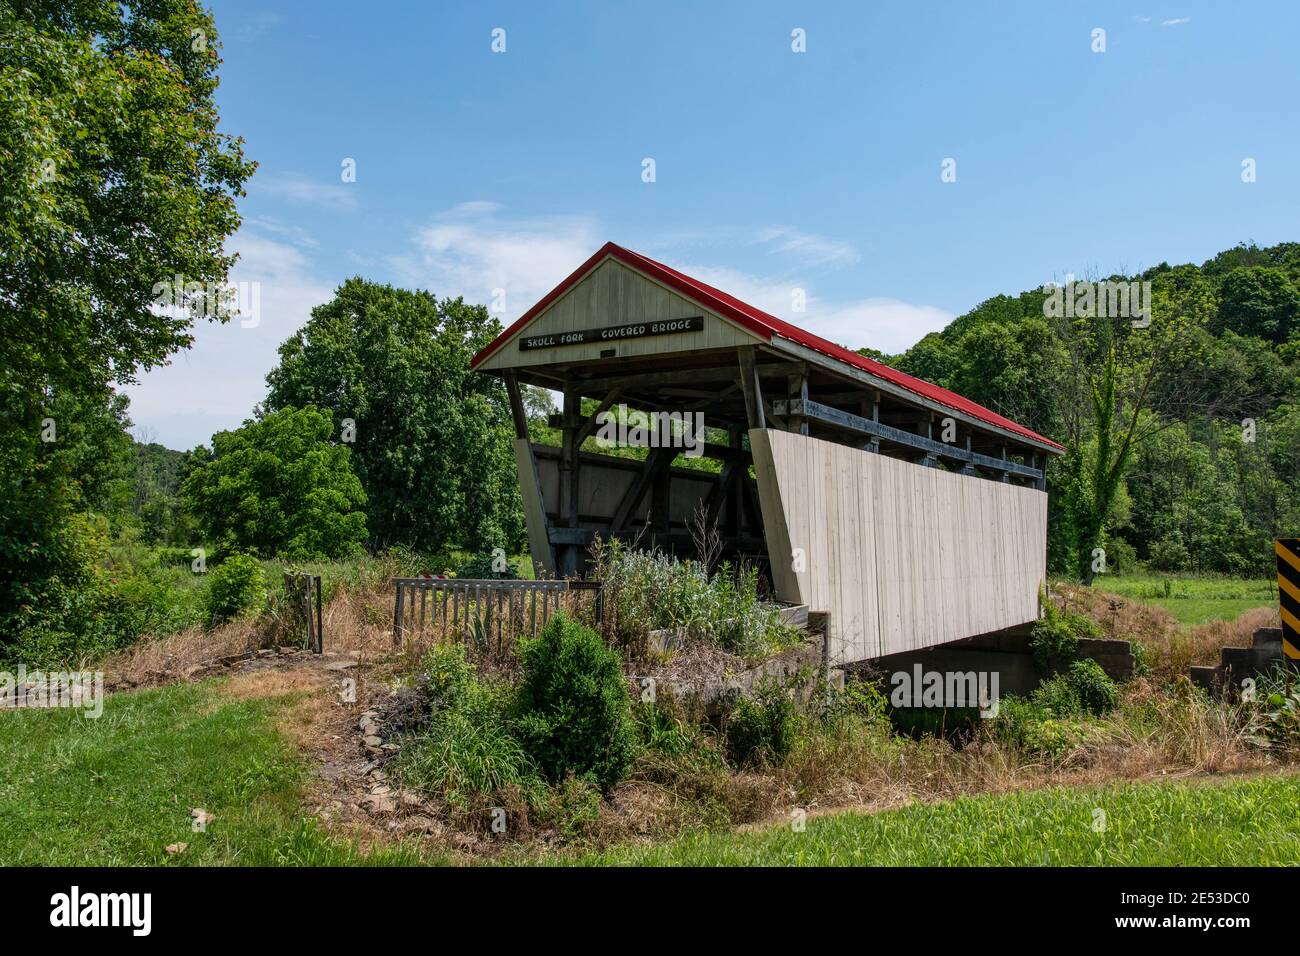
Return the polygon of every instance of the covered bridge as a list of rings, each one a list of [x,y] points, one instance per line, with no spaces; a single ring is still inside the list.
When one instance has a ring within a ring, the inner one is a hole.
[[[1034,621],[1045,569],[1047,506],[1043,468],[1062,446],[980,405],[820,338],[645,256],[609,242],[474,358],[475,370],[503,378],[510,394],[516,433],[515,446],[532,558],[539,577],[582,575],[588,547],[596,534],[632,539],[684,556],[693,553],[692,518],[700,508],[722,536],[725,554],[757,562],[779,599],[830,614],[830,661],[839,664],[923,648]],[[716,473],[680,467],[681,447],[652,447],[642,461],[580,450],[609,411],[621,405],[647,412],[695,414],[727,440],[706,442],[701,455],[721,462]],[[563,434],[560,448],[529,442],[520,382],[562,392],[564,410],[551,421]],[[598,404],[584,415],[583,398]]]

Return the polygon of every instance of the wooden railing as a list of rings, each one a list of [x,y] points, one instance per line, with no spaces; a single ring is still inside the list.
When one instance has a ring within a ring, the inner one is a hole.
[[[395,646],[412,636],[431,636],[439,640],[462,640],[485,651],[494,643],[498,651],[521,635],[534,636],[557,610],[563,609],[572,614],[590,614],[593,623],[599,623],[603,615],[601,583],[572,580],[531,580],[394,578],[395,594],[393,637]]]

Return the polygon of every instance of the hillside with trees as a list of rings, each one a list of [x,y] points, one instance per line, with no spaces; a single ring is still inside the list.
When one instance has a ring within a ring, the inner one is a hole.
[[[1052,570],[1091,579],[1097,548],[1105,549],[1106,569],[1133,568],[1139,561],[1159,570],[1264,574],[1272,566],[1271,539],[1300,530],[1300,243],[1285,243],[1266,248],[1240,244],[1199,265],[1160,265],[1128,278],[1151,283],[1151,320],[1145,327],[1127,318],[1051,318],[1045,289],[992,297],[902,354],[883,359],[900,369],[962,394],[1065,444],[1068,452],[1050,466],[1050,559]]]

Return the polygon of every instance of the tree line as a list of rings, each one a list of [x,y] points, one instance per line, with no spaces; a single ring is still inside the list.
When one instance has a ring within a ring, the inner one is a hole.
[[[1050,287],[992,297],[900,355],[878,357],[902,370],[951,389],[1064,444],[1068,451],[1049,466],[1051,569],[1089,580],[1098,572],[1146,563],[1160,570],[1266,574],[1272,566],[1272,538],[1300,533],[1300,243],[1284,243],[1265,248],[1246,243],[1222,252],[1202,264],[1158,265],[1134,277],[1109,277],[1151,283],[1149,317],[1053,315]]]

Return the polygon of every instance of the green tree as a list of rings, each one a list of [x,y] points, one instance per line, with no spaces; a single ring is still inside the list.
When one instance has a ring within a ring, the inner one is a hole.
[[[1279,343],[1286,340],[1300,317],[1300,293],[1283,270],[1254,266],[1232,270],[1224,277],[1219,324],[1221,328],[1245,335],[1255,336]]]
[[[436,551],[457,546],[474,551],[518,547],[524,538],[507,399],[500,381],[470,372],[470,359],[499,333],[500,326],[483,307],[352,278],[339,287],[332,301],[314,309],[307,324],[280,346],[280,364],[269,373],[268,409],[311,404],[331,411],[336,434],[351,439],[354,466],[368,497],[367,516],[373,542],[380,547],[399,543]]]
[[[240,429],[214,434],[212,450],[200,449],[194,454],[182,490],[187,506],[197,518],[203,537],[222,553],[244,550],[266,557],[281,556],[297,559],[339,558],[358,551],[365,539],[364,492],[351,470],[349,448],[330,443],[332,425],[328,414],[310,406],[302,409],[285,408],[244,424]]]
[[[0,532],[0,642],[75,655],[78,638],[96,628],[94,559],[96,540],[78,513],[116,502],[122,405],[111,389],[189,343],[193,315],[155,310],[155,284],[173,277],[204,284],[224,282],[232,260],[223,247],[239,223],[234,201],[254,167],[244,160],[239,142],[218,131],[215,101],[219,44],[211,16],[192,0],[157,0],[129,6],[109,0],[0,2],[0,274]]]

